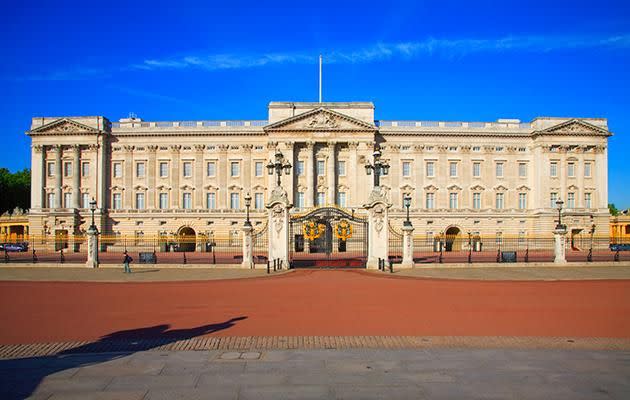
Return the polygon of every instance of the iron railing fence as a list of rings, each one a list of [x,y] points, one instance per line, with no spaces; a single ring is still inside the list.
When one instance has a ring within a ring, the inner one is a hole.
[[[268,225],[266,222],[262,227],[256,230],[252,234],[252,242],[254,263],[266,263],[268,259]]]

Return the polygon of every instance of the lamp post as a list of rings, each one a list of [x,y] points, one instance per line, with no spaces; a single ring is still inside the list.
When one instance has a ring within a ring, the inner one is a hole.
[[[246,227],[250,227],[252,226],[249,218],[249,210],[251,205],[251,201],[252,199],[249,193],[249,191],[244,197],[246,209],[246,219],[244,224]]]
[[[411,196],[407,195],[406,194],[403,200],[404,202],[404,206],[406,209],[406,220],[403,225],[406,226],[412,226],[409,216],[409,211],[411,203]]]
[[[590,239],[590,246],[588,255],[587,260],[588,262],[592,262],[593,258],[592,256],[593,250],[593,240],[594,234],[596,227],[595,223],[593,222],[593,218],[592,214],[590,218],[591,220]]]
[[[96,206],[97,204],[94,198],[93,197],[89,204],[90,205],[91,217],[91,224],[90,228],[94,230],[96,230],[94,214],[96,210]]]
[[[471,263],[472,261],[472,246],[471,235],[471,231],[467,232],[468,236],[469,253],[468,254],[468,263]]]
[[[267,165],[268,173],[271,177],[275,173],[277,176],[277,186],[281,186],[281,177],[283,169],[286,175],[290,175],[292,166],[289,162],[279,150],[277,150],[274,157],[274,161],[270,160]]]
[[[556,202],[556,205],[558,209],[558,223],[556,226],[556,230],[563,230],[566,228],[565,227],[562,223],[562,210],[564,202],[560,199],[559,198]]]
[[[373,153],[373,165],[368,162],[366,163],[365,167],[367,175],[371,175],[373,170],[374,174],[374,187],[380,187],[380,175],[387,176],[389,171],[390,165],[385,161],[381,160],[382,154],[380,148],[377,144]]]

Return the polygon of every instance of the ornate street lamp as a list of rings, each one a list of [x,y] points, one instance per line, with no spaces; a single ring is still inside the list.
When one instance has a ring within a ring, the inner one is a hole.
[[[565,227],[562,223],[562,209],[564,202],[560,199],[559,198],[556,202],[556,203],[558,210],[558,223],[556,227],[556,230],[563,230],[566,228]]]
[[[95,214],[97,203],[93,197],[89,204],[90,205],[91,217],[91,224],[90,229],[94,231],[98,230],[97,229],[95,223],[94,212]]]
[[[468,255],[468,263],[471,263],[472,261],[472,244],[471,235],[472,235],[470,231],[468,233],[467,231],[468,237],[469,252]]]
[[[592,255],[593,249],[593,238],[596,227],[595,223],[593,222],[593,218],[592,214],[590,218],[591,220],[591,228],[589,234],[590,232],[590,247],[587,259],[588,262],[592,262],[593,259]]]
[[[251,201],[252,199],[249,193],[249,191],[244,197],[246,209],[246,220],[244,224],[247,227],[251,227],[252,225],[249,218],[249,210],[251,205]]]
[[[272,176],[275,172],[277,176],[277,186],[281,186],[281,179],[282,171],[284,170],[286,175],[290,175],[291,170],[292,166],[289,161],[285,159],[283,155],[278,149],[275,154],[275,160],[273,161],[270,160],[266,167],[267,167],[269,176]]]
[[[409,211],[411,203],[411,196],[407,195],[405,195],[403,200],[404,202],[404,206],[406,209],[406,220],[403,225],[406,226],[412,226],[411,222],[409,218]]]
[[[385,176],[388,175],[390,166],[386,161],[382,161],[381,158],[382,154],[379,146],[376,144],[375,149],[373,155],[374,163],[372,166],[368,161],[365,166],[366,171],[367,175],[371,175],[373,170],[374,174],[374,187],[380,187],[380,177],[381,175]]]

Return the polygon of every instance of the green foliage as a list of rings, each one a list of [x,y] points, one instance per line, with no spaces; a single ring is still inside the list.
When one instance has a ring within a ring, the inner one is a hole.
[[[608,205],[609,211],[612,216],[616,216],[619,215],[619,211],[616,207],[614,203],[609,203]]]
[[[25,169],[12,174],[7,168],[0,168],[0,215],[6,211],[12,210],[17,206],[27,211],[30,207],[30,184],[31,178],[29,169]]]

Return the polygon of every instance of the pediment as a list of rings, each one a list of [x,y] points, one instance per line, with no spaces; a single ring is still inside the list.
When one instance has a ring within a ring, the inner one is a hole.
[[[240,186],[233,184],[227,187],[229,188],[227,189],[232,190],[236,190],[240,191],[244,189]]]
[[[534,135],[564,135],[587,136],[611,136],[612,134],[607,130],[584,121],[577,119],[572,119],[550,127],[543,130],[534,132]]]
[[[160,185],[156,187],[158,188],[157,189],[162,191],[165,190],[169,190],[173,189],[169,186],[165,185]]]
[[[258,184],[254,186],[253,185],[252,189],[257,191],[264,190],[262,191],[266,190],[266,187],[262,185]]]
[[[100,132],[96,129],[78,122],[72,120],[67,118],[59,119],[29,131],[29,134],[85,134],[97,133]]]
[[[376,127],[374,125],[335,111],[321,107],[302,114],[282,120],[264,127],[264,131],[375,131]]]
[[[446,188],[450,191],[456,191],[461,190],[463,189],[459,186],[455,184],[449,186]]]
[[[522,185],[518,187],[515,189],[518,191],[524,192],[522,191],[529,191],[531,190],[528,186],[524,185]]]
[[[415,189],[414,187],[408,184],[405,185],[400,188],[400,189],[404,191],[414,191]]]
[[[566,189],[573,190],[578,190],[578,187],[575,185],[573,184],[567,187],[569,188]]]
[[[478,185],[473,185],[475,186],[470,187],[470,190],[477,191],[484,191],[485,189],[485,187],[481,185],[477,184]]]
[[[422,188],[426,191],[436,191],[439,189],[435,186],[433,185],[429,185]]]
[[[499,185],[493,188],[495,189],[493,190],[498,191],[507,191],[508,189],[508,188],[502,185]]]
[[[143,190],[145,191],[149,189],[145,186],[141,185],[137,185],[132,188],[137,191]]]
[[[182,190],[192,190],[196,189],[192,186],[187,184],[184,185],[179,188]]]

